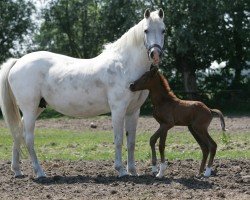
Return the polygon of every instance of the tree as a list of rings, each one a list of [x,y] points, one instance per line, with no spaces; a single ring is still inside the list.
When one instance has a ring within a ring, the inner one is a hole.
[[[66,0],[57,0],[51,2],[47,8],[43,10],[44,21],[41,26],[39,34],[36,37],[36,42],[40,49],[47,50],[68,55],[81,58],[89,58],[96,54],[100,49],[99,43],[102,38],[98,34],[100,33],[99,28],[99,16],[98,5],[97,1],[89,0],[74,0],[70,1]]]
[[[250,69],[250,65],[246,62],[250,60],[250,48],[249,50],[250,42],[250,1],[240,0],[234,1],[224,0],[222,2],[221,11],[224,17],[222,26],[221,31],[222,36],[220,41],[222,41],[224,45],[221,45],[223,54],[223,58],[227,61],[228,67],[226,70],[234,69],[235,74],[231,83],[230,87],[233,89],[240,88],[242,85],[242,81],[243,77],[241,73],[243,69]]]
[[[166,39],[167,52],[165,61],[167,68],[171,67],[171,69],[177,68],[177,73],[181,73],[184,86],[186,92],[190,93],[190,98],[196,98],[194,94],[197,92],[197,85],[196,70],[208,68],[213,60],[215,60],[215,53],[217,50],[217,42],[216,44],[218,28],[221,16],[219,16],[218,9],[218,4],[214,1],[209,0],[207,1],[199,0],[195,1],[185,0],[181,1],[175,0],[170,0],[167,4],[165,10],[167,30]]]
[[[22,47],[22,43],[24,40],[24,36],[29,33],[33,30],[33,25],[34,25],[31,19],[32,12],[35,10],[34,5],[30,2],[28,2],[24,0],[4,0],[0,1],[0,64],[8,58],[18,53],[15,48],[15,47],[21,45]]]
[[[56,0],[51,2],[47,8],[43,12],[43,16],[45,20],[41,27],[40,32],[36,37],[36,41],[40,49],[47,50],[76,57],[85,58],[95,57],[102,49],[104,44],[116,40],[138,21],[143,15],[143,13],[139,14],[135,13],[136,8],[143,3],[139,1],[133,1],[117,0],[113,1],[99,0],[74,0],[70,1],[66,0]],[[142,10],[136,9],[140,12]]]

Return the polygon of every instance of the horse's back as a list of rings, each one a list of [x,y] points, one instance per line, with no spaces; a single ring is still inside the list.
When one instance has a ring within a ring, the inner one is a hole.
[[[26,55],[19,59],[17,63],[12,68],[9,75],[9,82],[14,95],[18,102],[19,106],[24,107],[28,105],[36,107],[42,97],[49,105],[56,110],[66,115],[75,116],[84,116],[88,117],[109,112],[105,87],[105,83],[101,79],[100,75],[104,76],[97,70],[93,71],[92,59],[78,59],[48,52],[35,52]]]

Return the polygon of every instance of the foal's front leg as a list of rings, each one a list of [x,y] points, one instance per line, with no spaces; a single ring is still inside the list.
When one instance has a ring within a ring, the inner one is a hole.
[[[156,176],[156,177],[161,178],[164,176],[164,173],[167,167],[167,163],[165,161],[165,146],[167,135],[168,130],[171,128],[171,127],[164,125],[162,129],[162,131],[160,137],[159,145],[159,149],[161,160],[159,173]]]
[[[156,167],[157,159],[155,147],[155,145],[159,137],[167,131],[166,128],[166,126],[162,124],[160,124],[160,128],[152,135],[150,139],[150,143],[152,155],[152,173],[154,174],[158,172],[157,165]]]

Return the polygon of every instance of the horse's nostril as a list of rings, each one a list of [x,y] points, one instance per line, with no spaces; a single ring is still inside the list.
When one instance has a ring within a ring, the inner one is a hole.
[[[150,56],[153,60],[154,55],[154,51],[151,51]]]

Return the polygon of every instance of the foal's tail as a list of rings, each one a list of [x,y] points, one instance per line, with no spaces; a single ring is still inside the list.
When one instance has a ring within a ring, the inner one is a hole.
[[[213,113],[211,114],[215,114],[219,116],[221,122],[221,126],[223,131],[226,131],[225,124],[224,116],[223,115],[221,111],[217,109],[211,109],[209,110]]]
[[[2,113],[6,123],[13,137],[15,142],[21,142],[22,134],[22,125],[21,116],[14,96],[10,87],[8,79],[9,73],[11,69],[14,65],[16,63],[17,59],[9,59],[8,61],[1,66],[0,75],[0,104]]]

